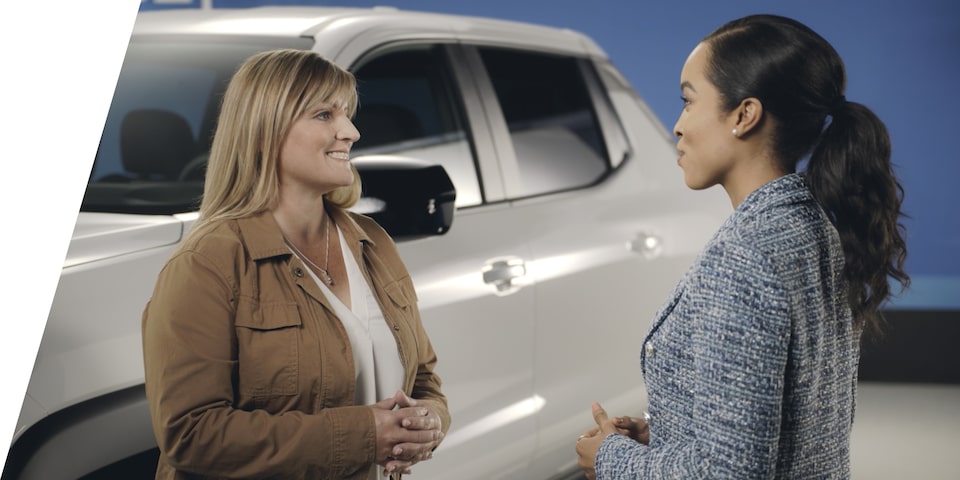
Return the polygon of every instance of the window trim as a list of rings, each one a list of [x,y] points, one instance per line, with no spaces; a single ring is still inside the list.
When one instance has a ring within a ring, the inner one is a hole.
[[[469,45],[459,44],[450,49],[451,61],[455,63],[454,74],[462,92],[465,110],[474,135],[474,142],[481,181],[484,185],[485,203],[495,203],[507,200],[507,192],[517,188],[515,184],[518,177],[516,162],[502,162],[501,158],[514,158],[515,156],[502,111],[496,99],[496,95],[476,47]]]
[[[609,95],[607,95],[594,62],[589,59],[580,59],[578,64],[586,84],[593,108],[599,124],[606,149],[609,164],[612,170],[618,169],[625,161],[633,156],[633,149],[627,138],[623,123],[616,113]]]
[[[487,116],[486,121],[495,146],[496,159],[504,188],[502,200],[511,202],[588,189],[607,181],[632,154],[632,149],[627,139],[622,122],[613,110],[612,102],[606,94],[589,56],[510,46],[476,43],[462,46],[464,59],[469,63],[471,76],[478,86],[478,94],[476,98],[481,100],[483,110]],[[607,163],[607,170],[591,183],[529,195],[520,193],[525,190],[520,182],[519,165],[513,145],[513,140],[491,80],[479,52],[480,48],[491,48],[504,49],[527,54],[570,58],[576,62],[585,84],[593,112],[599,125],[604,151],[602,157]]]
[[[467,144],[473,158],[473,165],[477,180],[481,199],[479,204],[458,206],[458,210],[480,207],[491,202],[489,192],[502,191],[496,158],[489,151],[489,142],[485,140],[490,137],[486,130],[486,124],[483,116],[477,114],[476,102],[471,101],[478,96],[469,75],[464,73],[465,66],[461,60],[460,46],[454,38],[442,39],[404,39],[377,44],[354,58],[346,61],[347,69],[353,72],[363,67],[365,63],[377,57],[390,54],[395,51],[402,51],[421,46],[425,48],[440,47],[450,70],[452,93],[462,103],[459,107],[462,111]],[[499,201],[502,195],[494,195],[495,201]]]

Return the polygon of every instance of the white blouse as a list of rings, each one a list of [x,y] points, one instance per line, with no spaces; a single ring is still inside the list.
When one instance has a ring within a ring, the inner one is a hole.
[[[340,320],[350,339],[356,371],[356,405],[369,405],[389,396],[402,389],[405,372],[400,358],[396,340],[392,333],[372,290],[366,281],[339,228],[337,228],[348,281],[352,308],[348,308],[311,269],[307,269],[326,296],[336,315]],[[382,479],[382,467],[375,465],[371,468],[370,480]]]

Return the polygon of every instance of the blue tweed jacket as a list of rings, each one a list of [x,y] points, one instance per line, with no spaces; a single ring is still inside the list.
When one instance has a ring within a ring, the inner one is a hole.
[[[596,461],[597,479],[684,479],[849,478],[849,444],[855,401],[860,332],[853,324],[842,281],[843,253],[837,233],[806,187],[802,175],[790,173],[750,193],[710,241],[657,314],[640,355],[648,395],[650,420],[650,446],[645,446],[618,434],[608,436],[601,446]]]

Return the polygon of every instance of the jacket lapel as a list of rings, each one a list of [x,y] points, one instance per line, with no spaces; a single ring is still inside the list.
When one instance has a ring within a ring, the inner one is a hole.
[[[654,316],[654,320],[643,342],[640,354],[641,360],[641,370],[644,375],[646,374],[646,360],[647,344],[652,341],[652,337],[666,319],[672,312],[679,302],[685,289],[686,281],[686,275],[678,283],[671,293]]]

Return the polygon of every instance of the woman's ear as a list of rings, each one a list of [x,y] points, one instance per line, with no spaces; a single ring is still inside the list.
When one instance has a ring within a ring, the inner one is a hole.
[[[761,102],[756,97],[748,97],[741,102],[732,112],[735,120],[734,128],[735,136],[741,137],[759,128],[763,113],[763,107]]]

